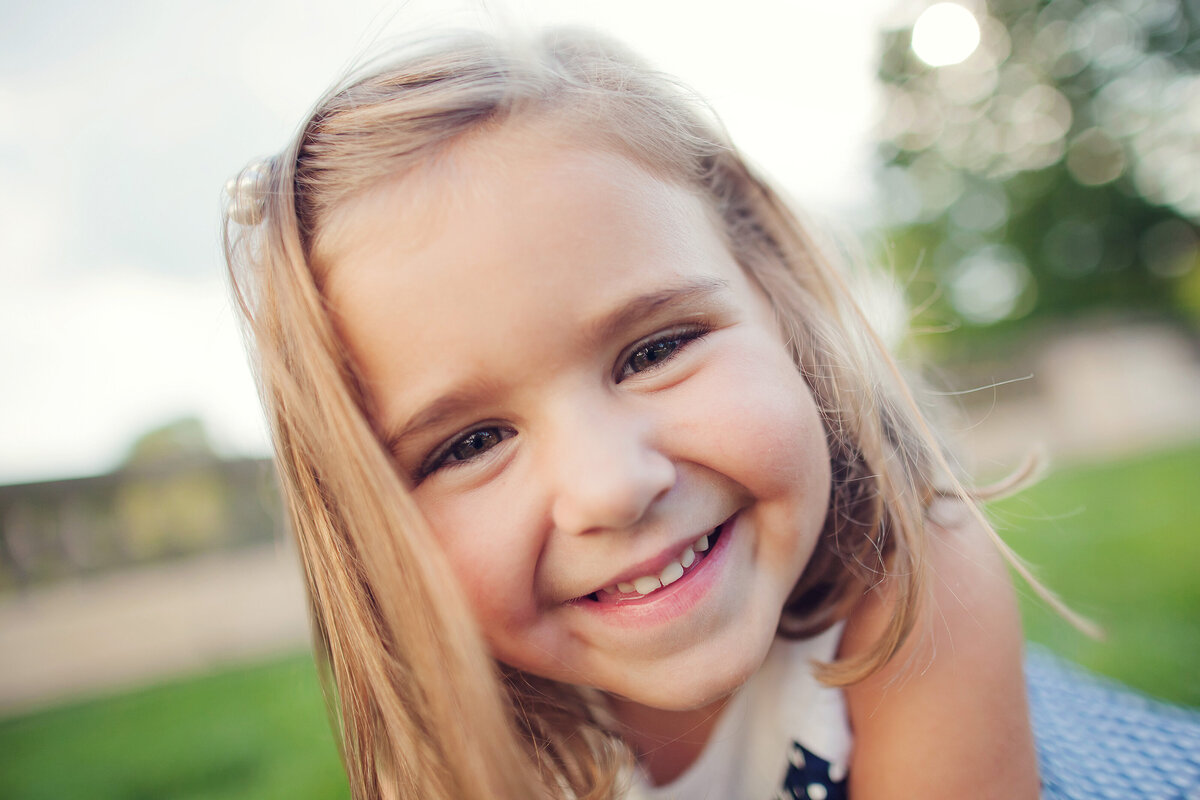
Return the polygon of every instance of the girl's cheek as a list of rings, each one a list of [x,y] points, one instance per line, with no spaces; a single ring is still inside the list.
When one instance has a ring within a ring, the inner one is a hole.
[[[761,335],[749,337],[743,348],[733,348],[705,370],[703,380],[688,388],[698,415],[685,435],[702,438],[719,447],[723,463],[740,465],[747,473],[764,478],[775,477],[784,491],[796,480],[815,477],[828,470],[829,461],[823,426],[809,387],[783,348]]]
[[[531,584],[529,552],[536,547],[536,525],[531,522],[532,499],[524,496],[511,480],[501,479],[460,494],[429,501],[421,506],[431,529],[474,609],[479,610],[499,606],[519,607]]]
[[[482,509],[487,503],[487,489],[476,489],[476,491],[450,498],[440,498],[422,507],[437,544],[445,554],[460,583],[471,594],[491,583],[493,576],[502,575],[506,571],[505,558],[512,550],[505,534],[507,529],[500,512],[506,506],[498,505],[489,513],[482,513]]]

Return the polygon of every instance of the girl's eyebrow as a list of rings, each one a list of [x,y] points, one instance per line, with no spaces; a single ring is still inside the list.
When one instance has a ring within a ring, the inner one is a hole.
[[[479,398],[493,388],[490,381],[471,381],[471,382],[437,398],[424,406],[408,418],[403,425],[390,427],[384,431],[383,441],[387,451],[398,456],[400,443],[404,440],[431,428],[439,427],[473,406]]]
[[[649,317],[664,307],[709,300],[728,287],[728,280],[714,278],[693,278],[672,286],[634,297],[615,311],[585,325],[585,341],[591,343],[608,341],[645,318]]]
[[[689,280],[635,297],[616,310],[584,325],[584,341],[591,343],[607,341],[620,335],[630,327],[658,312],[665,307],[707,301],[728,287],[728,280],[713,278],[689,279]],[[408,418],[402,425],[384,430],[383,441],[388,452],[398,454],[399,444],[404,440],[430,428],[438,427],[471,407],[480,395],[486,393],[488,387],[477,381],[445,394],[427,404]]]

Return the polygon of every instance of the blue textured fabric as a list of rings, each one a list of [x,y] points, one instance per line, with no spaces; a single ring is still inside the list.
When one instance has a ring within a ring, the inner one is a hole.
[[[1093,675],[1032,645],[1026,659],[1026,673],[1042,786],[1042,800],[1200,800],[1200,711],[1171,706],[1144,696],[1113,681]],[[846,796],[845,774],[830,774],[830,764],[793,742],[789,768],[777,797],[782,800],[843,800]]]
[[[1200,711],[1172,706],[1150,699],[1108,679],[1096,676],[1032,646],[1026,658],[1026,675],[1043,789],[1042,800],[1103,800],[1107,798],[1138,798],[1142,800],[1200,800]],[[1181,668],[1197,669],[1195,664]]]

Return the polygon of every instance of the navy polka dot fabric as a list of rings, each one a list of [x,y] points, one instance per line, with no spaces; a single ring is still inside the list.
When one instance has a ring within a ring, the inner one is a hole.
[[[777,795],[775,800],[846,800],[846,777],[845,770],[822,759],[806,749],[798,743],[793,742],[789,757],[789,765],[782,789]]]
[[[1108,798],[1137,798],[1141,800],[1200,800],[1200,711],[1170,706],[1143,696],[1109,680],[1092,675],[1041,650],[1031,647],[1026,660],[1026,674],[1043,788],[1042,800],[1104,800]],[[1197,669],[1195,664],[1181,668]]]

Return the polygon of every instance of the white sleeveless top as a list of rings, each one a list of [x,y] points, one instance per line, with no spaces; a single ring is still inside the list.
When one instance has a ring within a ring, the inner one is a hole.
[[[633,777],[628,800],[771,800],[777,796],[789,767],[789,759],[796,759],[793,741],[830,764],[829,775],[835,782],[845,778],[851,750],[851,738],[842,690],[823,686],[814,678],[811,660],[830,661],[834,657],[843,630],[842,623],[811,639],[798,641],[776,639],[760,669],[733,696],[723,710],[698,760],[676,780],[664,786],[652,787],[640,769]]]

